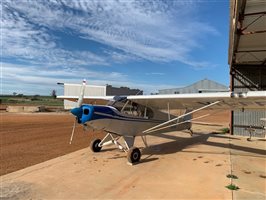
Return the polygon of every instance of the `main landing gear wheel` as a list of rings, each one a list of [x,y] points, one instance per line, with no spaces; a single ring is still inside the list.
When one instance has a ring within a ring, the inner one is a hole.
[[[132,147],[131,147],[128,152],[127,155],[128,162],[133,163],[131,164],[138,162],[139,162],[139,161],[141,157],[141,153],[139,149],[140,148]]]
[[[91,150],[94,152],[100,152],[100,151],[102,147],[99,146],[99,143],[102,141],[100,139],[96,139],[92,141],[90,145]]]

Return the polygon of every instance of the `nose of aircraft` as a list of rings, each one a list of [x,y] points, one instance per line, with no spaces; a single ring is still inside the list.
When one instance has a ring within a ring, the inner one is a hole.
[[[70,109],[72,110],[70,111],[73,115],[77,117],[81,117],[82,115],[82,108],[81,107],[77,107],[77,108]]]
[[[83,113],[82,107],[78,107],[71,109],[71,111],[70,112],[75,116],[78,123],[81,123],[81,120],[80,120],[82,117],[82,111]]]

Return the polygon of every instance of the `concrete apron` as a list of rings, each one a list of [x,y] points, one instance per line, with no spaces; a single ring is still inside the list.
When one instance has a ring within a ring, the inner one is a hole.
[[[190,138],[189,133],[179,132],[165,134],[158,136],[147,136],[149,147],[142,150],[142,160],[139,164],[131,166],[126,164],[126,157],[125,153],[113,148],[112,146],[104,149],[99,153],[93,153],[88,149],[83,149],[73,153],[47,161],[1,177],[1,190],[0,199],[104,199],[215,199],[241,199],[249,195],[247,199],[259,199],[265,196],[265,179],[257,177],[265,172],[265,158],[261,155],[265,150],[262,149],[257,152],[253,149],[261,148],[265,142],[259,140],[259,144],[239,150],[240,146],[247,145],[243,139],[226,135],[220,135],[199,133]],[[240,178],[232,181],[241,188],[237,191],[233,192],[225,187],[231,183],[231,179],[225,177],[232,172]],[[134,145],[140,147],[144,146],[139,137]],[[242,170],[251,170],[253,174],[247,174]],[[238,151],[244,152],[245,156],[239,155]],[[229,146],[232,147],[231,156]],[[258,186],[254,182],[259,180]],[[251,168],[245,163],[249,162]]]

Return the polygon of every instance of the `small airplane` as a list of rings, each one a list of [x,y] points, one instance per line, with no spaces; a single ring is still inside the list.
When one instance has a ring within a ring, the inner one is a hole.
[[[112,144],[116,145],[120,149],[127,153],[128,162],[133,164],[139,162],[141,157],[141,153],[140,149],[134,146],[135,137],[139,135],[147,148],[147,142],[146,135],[170,131],[190,130],[191,136],[193,133],[191,129],[193,123],[202,124],[196,121],[209,115],[203,115],[196,118],[192,118],[192,114],[205,109],[228,109],[233,110],[256,109],[262,109],[266,110],[266,91],[252,91],[239,93],[229,92],[202,93],[188,94],[151,95],[115,96],[84,96],[86,82],[84,79],[81,89],[80,96],[59,96],[56,98],[64,99],[77,102],[77,106],[70,111],[75,117],[74,123],[70,140],[71,145],[76,125],[76,122],[83,125],[84,129],[103,130],[108,134],[102,139],[96,139],[92,141],[90,147],[93,152],[100,152],[103,147]],[[175,109],[185,109],[184,113],[178,116],[172,115],[170,111]],[[124,141],[124,144],[118,141],[121,137]]]

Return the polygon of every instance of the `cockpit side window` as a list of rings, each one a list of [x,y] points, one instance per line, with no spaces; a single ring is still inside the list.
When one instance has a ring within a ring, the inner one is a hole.
[[[119,111],[125,114],[131,115],[134,116],[149,118],[153,118],[154,114],[151,108],[146,107],[136,103],[130,101],[126,99],[120,99],[122,100],[118,100],[112,103],[112,106],[116,108]]]
[[[121,97],[117,96],[115,101],[109,103],[108,105],[113,107],[117,109],[119,111],[121,111],[126,103],[127,103],[127,101],[126,97]]]
[[[133,104],[129,104],[123,109],[123,113],[131,115],[140,117],[151,118],[153,117],[153,113],[152,109],[149,108],[135,103],[131,103]]]
[[[146,108],[146,117],[149,119],[154,117],[154,114],[151,108],[147,107]]]

